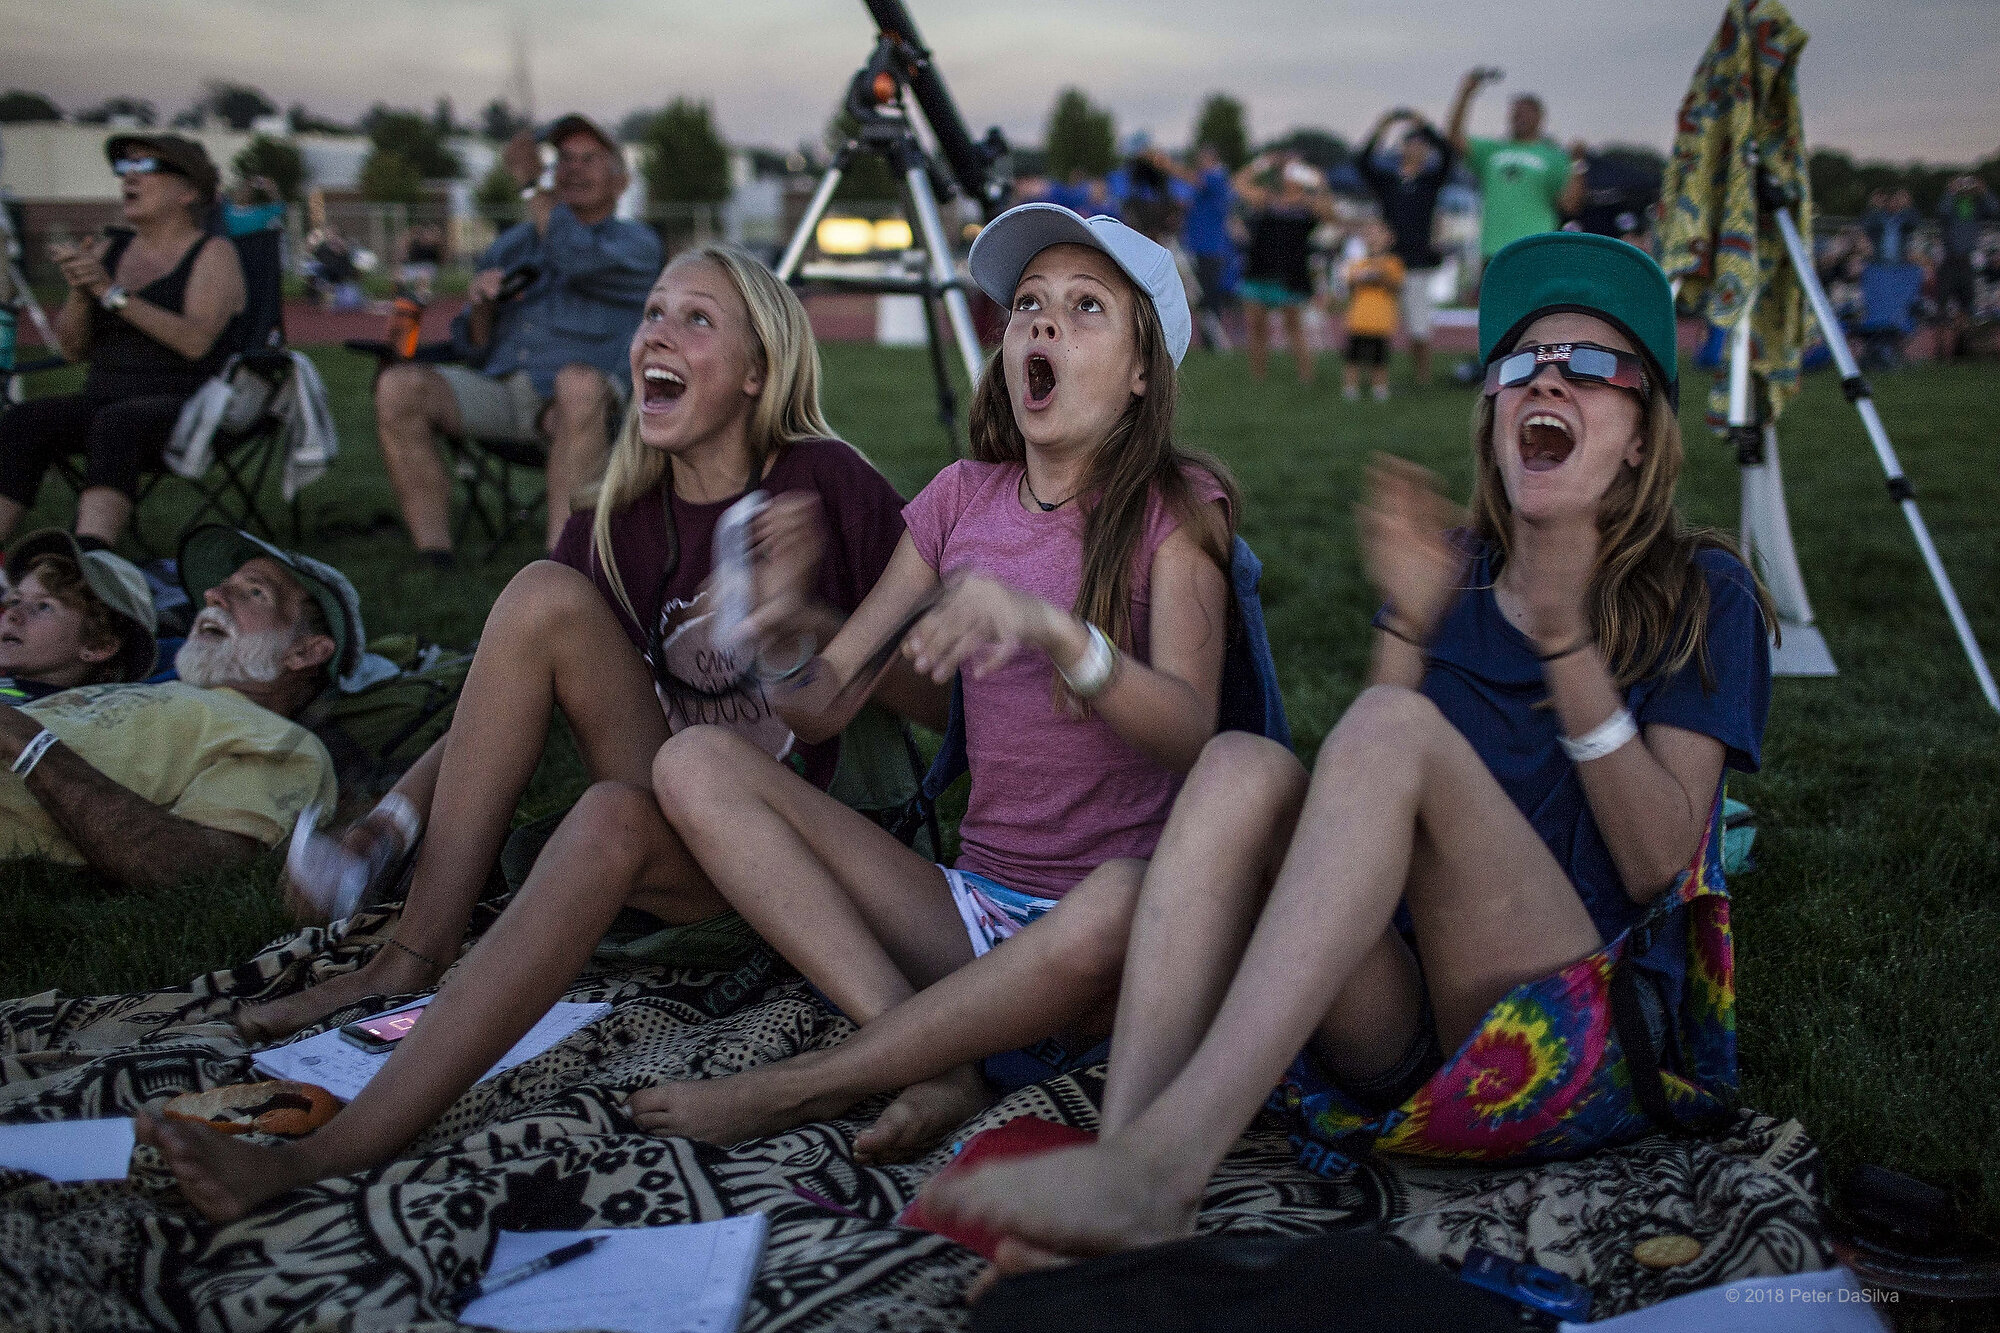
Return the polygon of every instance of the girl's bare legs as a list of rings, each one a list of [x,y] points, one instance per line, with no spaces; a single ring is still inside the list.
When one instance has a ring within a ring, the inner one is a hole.
[[[408,899],[393,935],[406,948],[445,965],[456,959],[470,915],[508,831],[512,814],[541,756],[554,708],[563,709],[592,778],[617,780],[643,788],[668,731],[644,663],[592,582],[568,566],[540,560],[525,567],[503,591],[488,618],[449,733]],[[384,947],[363,967],[301,992],[240,1011],[235,1024],[253,1045],[292,1033],[366,996],[424,991],[439,978],[403,948]]]
[[[1293,355],[1299,382],[1303,385],[1311,385],[1314,379],[1315,357],[1307,335],[1304,317],[1305,307],[1303,301],[1283,307],[1281,312],[1287,339]]]
[[[696,727],[680,733],[662,750],[654,769],[654,789],[664,813],[718,891],[763,938],[863,1029],[897,1005],[973,960],[971,946],[941,871],[869,820],[818,790],[734,734],[718,727]],[[734,1116],[697,1118],[686,1089],[668,1084],[633,1095],[634,1115],[665,1114],[679,1126],[674,1132],[716,1135],[737,1132],[746,1122]],[[976,1069],[961,1065],[922,1096],[952,1105],[932,1108],[929,1120],[963,1107],[957,1120],[975,1112],[986,1094]]]
[[[285,1190],[321,1178],[361,1170],[389,1160],[435,1120],[530,1028],[569,987],[621,906],[628,902],[671,920],[693,920],[726,910],[659,812],[650,788],[603,781],[590,788],[557,829],[521,890],[373,1080],[322,1129],[295,1144],[251,1145],[195,1125],[141,1120],[147,1139],[161,1147],[191,1203],[213,1221],[227,1221]]]
[[[1144,862],[1121,859],[1099,866],[1044,916],[998,947],[891,1008],[835,1049],[809,1053],[731,1077],[665,1085],[634,1098],[642,1127],[661,1134],[688,1136],[726,1144],[782,1131],[805,1121],[831,1117],[869,1095],[909,1088],[854,1144],[863,1160],[910,1160],[964,1120],[963,1098],[941,1097],[935,1080],[974,1060],[1064,1032],[1103,1033],[1118,987]]]
[[[1187,1235],[1208,1179],[1300,1048],[1311,1038],[1343,1075],[1379,1073],[1415,1028],[1418,994],[1406,955],[1399,958],[1388,923],[1400,898],[1411,907],[1442,1045],[1455,1049],[1489,1006],[1514,985],[1548,973],[1602,945],[1596,929],[1560,867],[1460,733],[1413,690],[1376,686],[1358,700],[1325,743],[1289,850],[1243,956],[1211,1018],[1195,1002],[1151,1008],[1135,1002],[1161,963],[1141,953],[1152,944],[1154,887],[1201,881],[1183,871],[1184,846],[1162,843],[1146,875],[1112,1062],[1118,1098],[1107,1089],[1106,1131],[1099,1143],[936,1183],[935,1205],[1046,1249],[1083,1255]],[[1188,987],[1186,971],[1158,976],[1159,992]],[[1183,1066],[1171,1068],[1177,1050],[1191,1050]]]
[[[1253,380],[1262,381],[1267,373],[1269,342],[1268,308],[1260,302],[1246,299],[1243,304],[1246,329],[1247,349],[1250,373]]]

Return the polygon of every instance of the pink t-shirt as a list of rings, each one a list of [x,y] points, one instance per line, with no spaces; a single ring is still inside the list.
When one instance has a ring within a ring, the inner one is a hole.
[[[1134,749],[1094,712],[1081,719],[1066,716],[1051,702],[1055,667],[1040,651],[1024,651],[982,680],[964,674],[964,714],[971,785],[957,868],[982,874],[1022,892],[1059,898],[1099,864],[1116,857],[1150,858],[1183,777]],[[1083,512],[1072,504],[1049,513],[1024,509],[1018,497],[1022,465],[959,461],[947,467],[904,509],[903,520],[919,554],[941,576],[973,571],[1067,610],[1074,605],[1081,580]],[[1132,578],[1134,649],[1139,660],[1150,662],[1150,572],[1158,548],[1179,524],[1155,494]],[[1224,494],[1205,470],[1189,469],[1189,479],[1202,502],[1217,500]]]

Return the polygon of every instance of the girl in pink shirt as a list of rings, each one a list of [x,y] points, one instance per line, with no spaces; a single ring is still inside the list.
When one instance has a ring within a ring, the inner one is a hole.
[[[719,892],[862,1029],[845,1044],[730,1078],[668,1084],[633,1095],[637,1123],[655,1132],[731,1143],[837,1113],[871,1093],[904,1090],[855,1148],[878,1161],[913,1157],[986,1104],[989,1094],[973,1060],[1063,1032],[1107,1033],[1141,874],[1185,774],[1217,727],[1234,488],[1221,466],[1180,451],[1171,439],[1177,368],[1192,322],[1169,252],[1115,221],[1039,203],[1010,210],[984,230],[970,256],[975,281],[1012,312],[1001,350],[982,377],[971,419],[972,460],[950,465],[904,510],[907,532],[876,587],[822,653],[799,660],[773,698],[801,741],[838,732],[866,698],[871,653],[918,614],[901,647],[916,676],[942,686],[961,675],[971,787],[957,867],[937,867],[723,729],[696,727],[670,740],[654,769],[660,807]],[[759,553],[760,606],[749,626],[790,625],[818,554],[803,543],[770,541]],[[800,657],[789,635],[772,635],[765,660],[782,664]]]

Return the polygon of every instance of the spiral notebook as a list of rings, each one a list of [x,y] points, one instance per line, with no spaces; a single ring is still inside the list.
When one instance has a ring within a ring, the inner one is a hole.
[[[733,1333],[738,1328],[765,1245],[769,1222],[762,1213],[711,1222],[662,1227],[573,1231],[499,1232],[486,1272],[494,1276],[586,1237],[605,1236],[610,1239],[587,1255],[467,1304],[457,1315],[460,1322],[526,1333],[587,1328],[626,1333]]]

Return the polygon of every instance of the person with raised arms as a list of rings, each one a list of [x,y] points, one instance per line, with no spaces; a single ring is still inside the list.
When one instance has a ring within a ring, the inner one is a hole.
[[[1723,769],[1755,770],[1770,696],[1768,597],[1722,536],[1684,525],[1672,503],[1682,459],[1672,298],[1658,266],[1641,251],[1610,238],[1555,232],[1512,244],[1489,266],[1479,316],[1487,379],[1474,421],[1475,490],[1469,534],[1420,469],[1386,460],[1376,466],[1360,521],[1364,566],[1382,595],[1369,685],[1325,740],[1310,779],[1288,751],[1233,732],[1210,742],[1181,794],[1145,876],[1121,992],[1097,1142],[938,1178],[922,1198],[940,1224],[997,1231],[1002,1271],[1171,1240],[1191,1233],[1207,1179],[1278,1085],[1302,1159],[1339,1164],[1353,1145],[1325,1136],[1317,1105],[1360,1109],[1360,1120],[1440,1105],[1430,1079],[1526,986],[1550,1030],[1578,1029],[1572,971],[1615,945],[1630,961],[1647,1039],[1673,1063],[1684,992],[1712,984],[1689,975],[1690,930],[1636,929],[1702,851],[1701,879],[1712,877]],[[1571,1047],[1574,1057],[1499,1118],[1541,1115],[1573,1153],[1652,1128],[1645,1114],[1595,1115],[1582,1096],[1632,1097],[1632,1080],[1589,1077],[1618,1051],[1641,1068],[1623,1024],[1615,1043]],[[1495,1160],[1499,1140],[1440,1144]],[[1469,1111],[1464,1134],[1496,1133]]]
[[[971,417],[971,459],[947,466],[904,511],[908,531],[882,581],[838,637],[777,696],[780,711],[803,737],[834,734],[858,706],[869,653],[920,611],[904,650],[917,670],[941,685],[960,675],[971,788],[955,867],[934,865],[720,728],[683,731],[662,751],[653,775],[663,811],[716,890],[861,1029],[844,1044],[725,1079],[666,1083],[633,1095],[637,1123],[656,1132],[731,1143],[837,1113],[871,1093],[903,1091],[854,1146],[867,1160],[911,1159],[990,1100],[974,1060],[1055,1035],[1105,1033],[1141,873],[1185,773],[1217,728],[1235,493],[1224,468],[1176,447],[1173,432],[1177,369],[1192,332],[1186,295],[1169,251],[1117,221],[1034,202],[1003,213],[977,237],[969,263],[979,287],[1011,311],[1002,346],[982,377]]]

